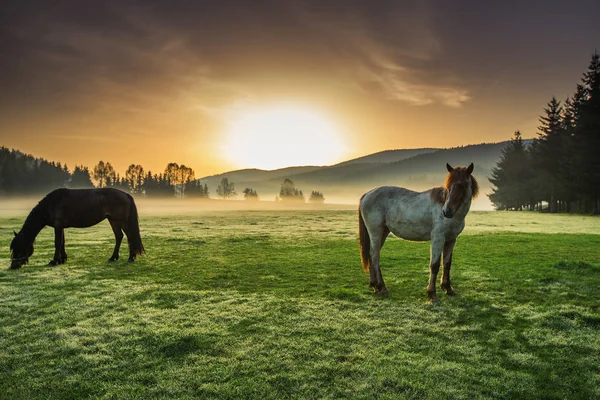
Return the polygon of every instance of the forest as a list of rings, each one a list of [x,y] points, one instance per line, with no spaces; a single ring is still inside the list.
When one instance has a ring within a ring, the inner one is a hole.
[[[600,56],[596,51],[592,56],[588,69],[584,74],[573,95],[561,102],[554,97],[548,102],[539,120],[538,136],[528,144],[524,141],[520,132],[516,131],[511,141],[503,150],[497,166],[493,168],[489,180],[495,187],[489,197],[497,210],[538,210],[552,213],[569,212],[600,214]]]

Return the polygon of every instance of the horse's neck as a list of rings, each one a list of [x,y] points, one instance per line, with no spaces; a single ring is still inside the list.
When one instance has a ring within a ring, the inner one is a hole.
[[[33,242],[42,229],[47,225],[47,223],[43,215],[39,211],[34,208],[30,213],[25,221],[21,231],[27,241]]]
[[[471,199],[468,199],[466,202],[461,205],[457,211],[454,216],[455,219],[463,221],[466,217],[470,209],[471,203]]]

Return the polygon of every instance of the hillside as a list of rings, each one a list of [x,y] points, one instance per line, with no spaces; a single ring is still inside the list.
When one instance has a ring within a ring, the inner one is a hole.
[[[405,149],[387,150],[371,154],[337,164],[337,166],[354,164],[365,163],[385,163],[401,161],[421,154],[430,153],[439,150],[435,148],[423,148],[419,149]]]
[[[207,184],[213,196],[220,181],[224,176],[234,183],[240,199],[243,188],[250,187],[257,191],[262,200],[273,200],[278,193],[283,179],[288,178],[293,180],[297,188],[303,191],[307,198],[312,189],[323,192],[327,203],[357,204],[361,195],[374,187],[385,185],[397,185],[420,191],[441,185],[446,175],[445,163],[449,163],[454,166],[467,165],[472,161],[475,165],[475,175],[481,185],[481,194],[473,205],[473,209],[492,209],[487,195],[491,190],[488,178],[492,169],[496,165],[507,142],[472,145],[457,148],[441,149],[396,150],[377,153],[331,166],[321,167],[308,167],[288,168],[274,171],[244,170],[243,176],[238,170],[200,179]]]

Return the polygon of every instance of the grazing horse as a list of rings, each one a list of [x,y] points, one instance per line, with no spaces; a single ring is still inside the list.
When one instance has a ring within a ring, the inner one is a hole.
[[[465,227],[465,218],[470,208],[472,198],[476,197],[479,189],[477,181],[472,175],[474,167],[472,162],[468,167],[452,167],[446,163],[448,173],[444,187],[438,187],[419,193],[404,188],[388,186],[373,189],[362,196],[359,205],[359,238],[362,266],[365,271],[370,271],[370,285],[378,294],[385,294],[389,292],[383,280],[380,267],[380,251],[389,233],[401,238],[414,241],[431,241],[430,266],[430,278],[426,291],[431,301],[437,302],[436,281],[443,253],[443,270],[441,280],[441,286],[449,296],[454,294],[450,281],[450,271],[453,251],[457,237]]]
[[[131,195],[114,188],[88,189],[69,189],[61,188],[51,192],[42,199],[31,211],[25,221],[19,233],[15,233],[10,246],[11,254],[11,268],[16,269],[27,263],[34,250],[33,246],[34,240],[42,229],[46,226],[54,227],[55,239],[55,249],[54,258],[48,264],[52,266],[65,263],[67,259],[65,247],[64,229],[72,227],[81,228],[93,226],[107,218],[114,232],[116,242],[113,253],[108,261],[116,261],[119,257],[119,251],[123,236],[123,231],[127,235],[129,247],[129,262],[133,262],[136,256],[144,253],[138,222],[138,215],[135,203]]]

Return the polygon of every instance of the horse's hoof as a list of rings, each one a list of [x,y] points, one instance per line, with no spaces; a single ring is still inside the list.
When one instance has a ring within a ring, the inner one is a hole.
[[[108,262],[114,262],[118,260],[118,256],[117,258],[113,257],[112,257],[108,259]]]
[[[135,259],[131,258],[130,258],[126,261],[129,263],[133,263]]]
[[[60,262],[56,260],[52,260],[46,265],[49,266],[57,266],[59,263]]]
[[[385,286],[382,288],[377,288],[375,289],[375,293],[376,295],[382,297],[387,296],[389,295],[389,291]]]
[[[429,302],[433,304],[437,304],[441,302],[440,301],[438,297],[436,296],[431,296],[430,295]]]

